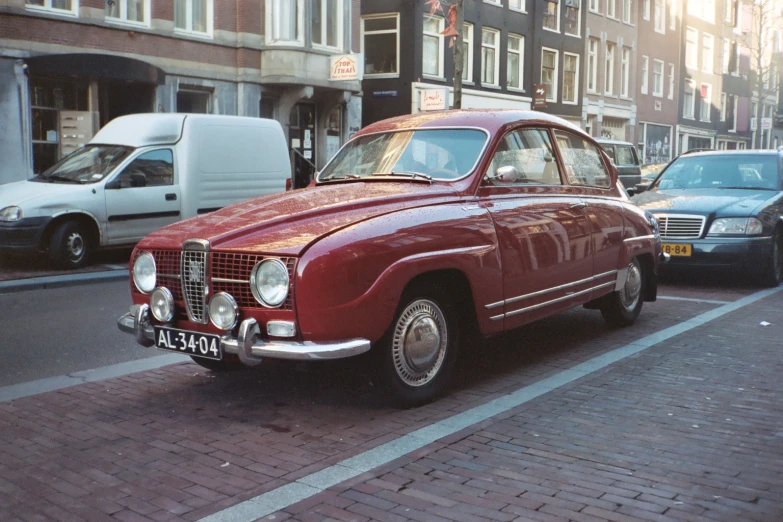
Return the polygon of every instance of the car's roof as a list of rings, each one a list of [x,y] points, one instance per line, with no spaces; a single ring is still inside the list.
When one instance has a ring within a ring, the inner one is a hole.
[[[505,125],[516,122],[540,123],[549,125],[553,124],[568,128],[587,136],[580,128],[564,119],[556,116],[536,111],[528,110],[500,109],[495,110],[479,109],[459,109],[418,113],[400,116],[380,121],[369,125],[357,134],[365,134],[406,129],[432,128],[443,127],[471,127],[485,129],[492,134]]]

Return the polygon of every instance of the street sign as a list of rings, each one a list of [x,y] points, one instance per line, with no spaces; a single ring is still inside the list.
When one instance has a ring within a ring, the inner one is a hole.
[[[535,84],[533,92],[532,109],[542,109],[547,107],[546,97],[547,97],[547,84]]]
[[[761,126],[762,130],[768,130],[772,129],[772,118],[762,118],[761,121]]]

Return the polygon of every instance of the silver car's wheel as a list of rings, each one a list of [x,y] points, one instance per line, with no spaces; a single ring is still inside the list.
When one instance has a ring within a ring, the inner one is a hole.
[[[54,265],[60,268],[67,269],[79,268],[87,264],[91,247],[87,233],[87,229],[79,222],[75,221],[68,221],[59,225],[49,239],[48,252],[50,259]]]
[[[398,317],[392,336],[392,356],[395,370],[400,380],[406,385],[412,387],[419,387],[427,385],[436,377],[444,362],[448,345],[448,331],[444,313],[435,302],[425,299],[419,299],[409,304]]]
[[[639,264],[633,260],[628,267],[628,272],[624,287],[619,292],[619,297],[620,303],[625,310],[629,312],[633,312],[637,305],[641,296],[642,282],[642,273]]]

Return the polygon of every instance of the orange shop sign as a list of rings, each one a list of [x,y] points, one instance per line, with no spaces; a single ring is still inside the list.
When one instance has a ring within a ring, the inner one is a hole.
[[[334,55],[331,57],[330,72],[330,79],[333,81],[338,81],[361,80],[361,55],[357,54],[349,54],[345,55]]]

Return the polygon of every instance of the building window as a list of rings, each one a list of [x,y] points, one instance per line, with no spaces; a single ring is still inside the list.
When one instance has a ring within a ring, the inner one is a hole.
[[[621,97],[629,97],[630,89],[629,85],[630,75],[630,63],[631,49],[625,46],[622,51],[621,74]]]
[[[525,0],[509,0],[509,5],[510,9],[524,12],[525,10]]]
[[[211,92],[200,90],[193,90],[178,90],[176,97],[176,102],[177,112],[182,113],[188,113],[211,114]]]
[[[589,0],[589,10],[593,12],[600,12],[599,1],[600,0]]]
[[[546,85],[547,91],[546,100],[555,102],[557,99],[557,85],[556,81],[558,76],[558,61],[559,55],[558,51],[550,49],[542,48],[541,81],[542,84]]]
[[[668,90],[668,94],[667,99],[673,100],[674,96],[675,76],[675,71],[674,64],[670,63],[669,65],[668,78],[669,83]]]
[[[507,62],[507,87],[517,89],[523,89],[524,44],[524,37],[519,35],[509,34],[508,37]]]
[[[725,9],[726,7],[725,16],[725,20],[730,26],[735,27],[736,25],[737,18],[738,0],[725,0]]]
[[[728,74],[730,69],[731,55],[731,42],[727,39],[723,39],[722,62],[722,74]]]
[[[670,28],[673,32],[676,28],[676,20],[678,16],[677,7],[677,0],[670,0],[670,11],[669,15],[670,23]]]
[[[111,21],[119,21],[145,24],[149,25],[149,4],[150,0],[116,0],[106,4],[105,13],[105,17]]]
[[[738,96],[734,95],[729,95],[728,99],[729,103],[728,111],[729,111],[728,117],[730,124],[729,132],[736,132],[737,126],[738,100]],[[756,111],[752,111],[755,118]]]
[[[643,18],[648,21],[650,20],[651,12],[651,1],[653,0],[643,0]]]
[[[722,94],[721,92],[720,107],[720,121],[725,123],[726,119],[727,107],[727,95],[724,91]]]
[[[500,34],[497,30],[489,28],[482,28],[482,84],[489,85],[499,85],[499,75],[498,46],[500,38]]]
[[[443,35],[440,34],[444,27],[444,19],[439,17],[429,16],[425,16],[423,23],[423,57],[422,72],[424,75],[436,77],[443,77]]]
[[[549,30],[559,32],[559,17],[560,5],[559,0],[544,0],[543,23],[543,28]]]
[[[655,58],[653,66],[653,95],[657,97],[663,97],[663,84],[664,66],[664,62]]]
[[[686,67],[692,69],[696,69],[698,65],[698,30],[688,27],[686,34],[686,48],[685,52],[686,56]]]
[[[712,35],[704,34],[702,36],[702,67],[704,72],[712,73],[714,65],[714,38]]]
[[[26,0],[25,3],[27,8],[49,10],[57,13],[64,14],[78,15],[78,0]]]
[[[711,118],[710,119],[711,107],[711,85],[707,84],[701,84],[700,95],[701,99],[700,104],[700,113],[699,117],[700,121],[705,122],[709,122]]]
[[[694,103],[695,89],[693,81],[686,81],[683,92],[683,118],[694,119]]]
[[[616,0],[606,0],[606,16],[612,18],[616,18]]]
[[[362,19],[363,48],[364,60],[364,75],[368,77],[399,76],[398,62],[399,52],[399,14],[367,17]]]
[[[654,0],[654,25],[655,31],[664,34],[665,32],[665,15],[664,0]]]
[[[615,44],[610,42],[606,42],[605,63],[604,91],[608,96],[613,94],[614,71],[615,57]]]
[[[693,0],[687,2],[687,11],[689,15],[696,17],[713,24],[715,20],[715,0],[706,0],[692,1]]]
[[[565,34],[580,37],[580,23],[581,13],[578,7],[568,5],[566,1],[565,12]]]
[[[733,66],[731,69],[731,74],[735,76],[739,76],[740,72],[741,52],[741,45],[737,42],[733,42],[733,60],[734,58]]]
[[[333,48],[342,48],[342,22],[343,18],[342,14],[342,0],[312,0],[311,5],[311,20],[312,42],[314,46],[323,46]]]
[[[596,38],[590,38],[589,41],[588,51],[587,90],[591,92],[597,92],[597,70],[598,52],[599,40]]]
[[[303,14],[299,8],[298,0],[266,0],[266,23],[267,41],[270,43],[275,42],[298,43],[302,43],[302,18]],[[177,0],[178,3],[183,0]]]
[[[473,24],[465,23],[463,27],[463,64],[462,79],[466,82],[472,82],[473,56]]]
[[[642,56],[642,73],[641,86],[640,90],[642,94],[648,94],[649,70],[649,56]]]
[[[623,22],[631,24],[631,20],[632,6],[633,0],[623,0]]]
[[[579,55],[568,53],[564,53],[563,89],[563,103],[577,103],[578,91],[578,84],[577,80],[579,72]]]
[[[212,31],[213,11],[213,0],[175,0],[174,9],[174,24],[176,29],[187,32],[211,35]]]

